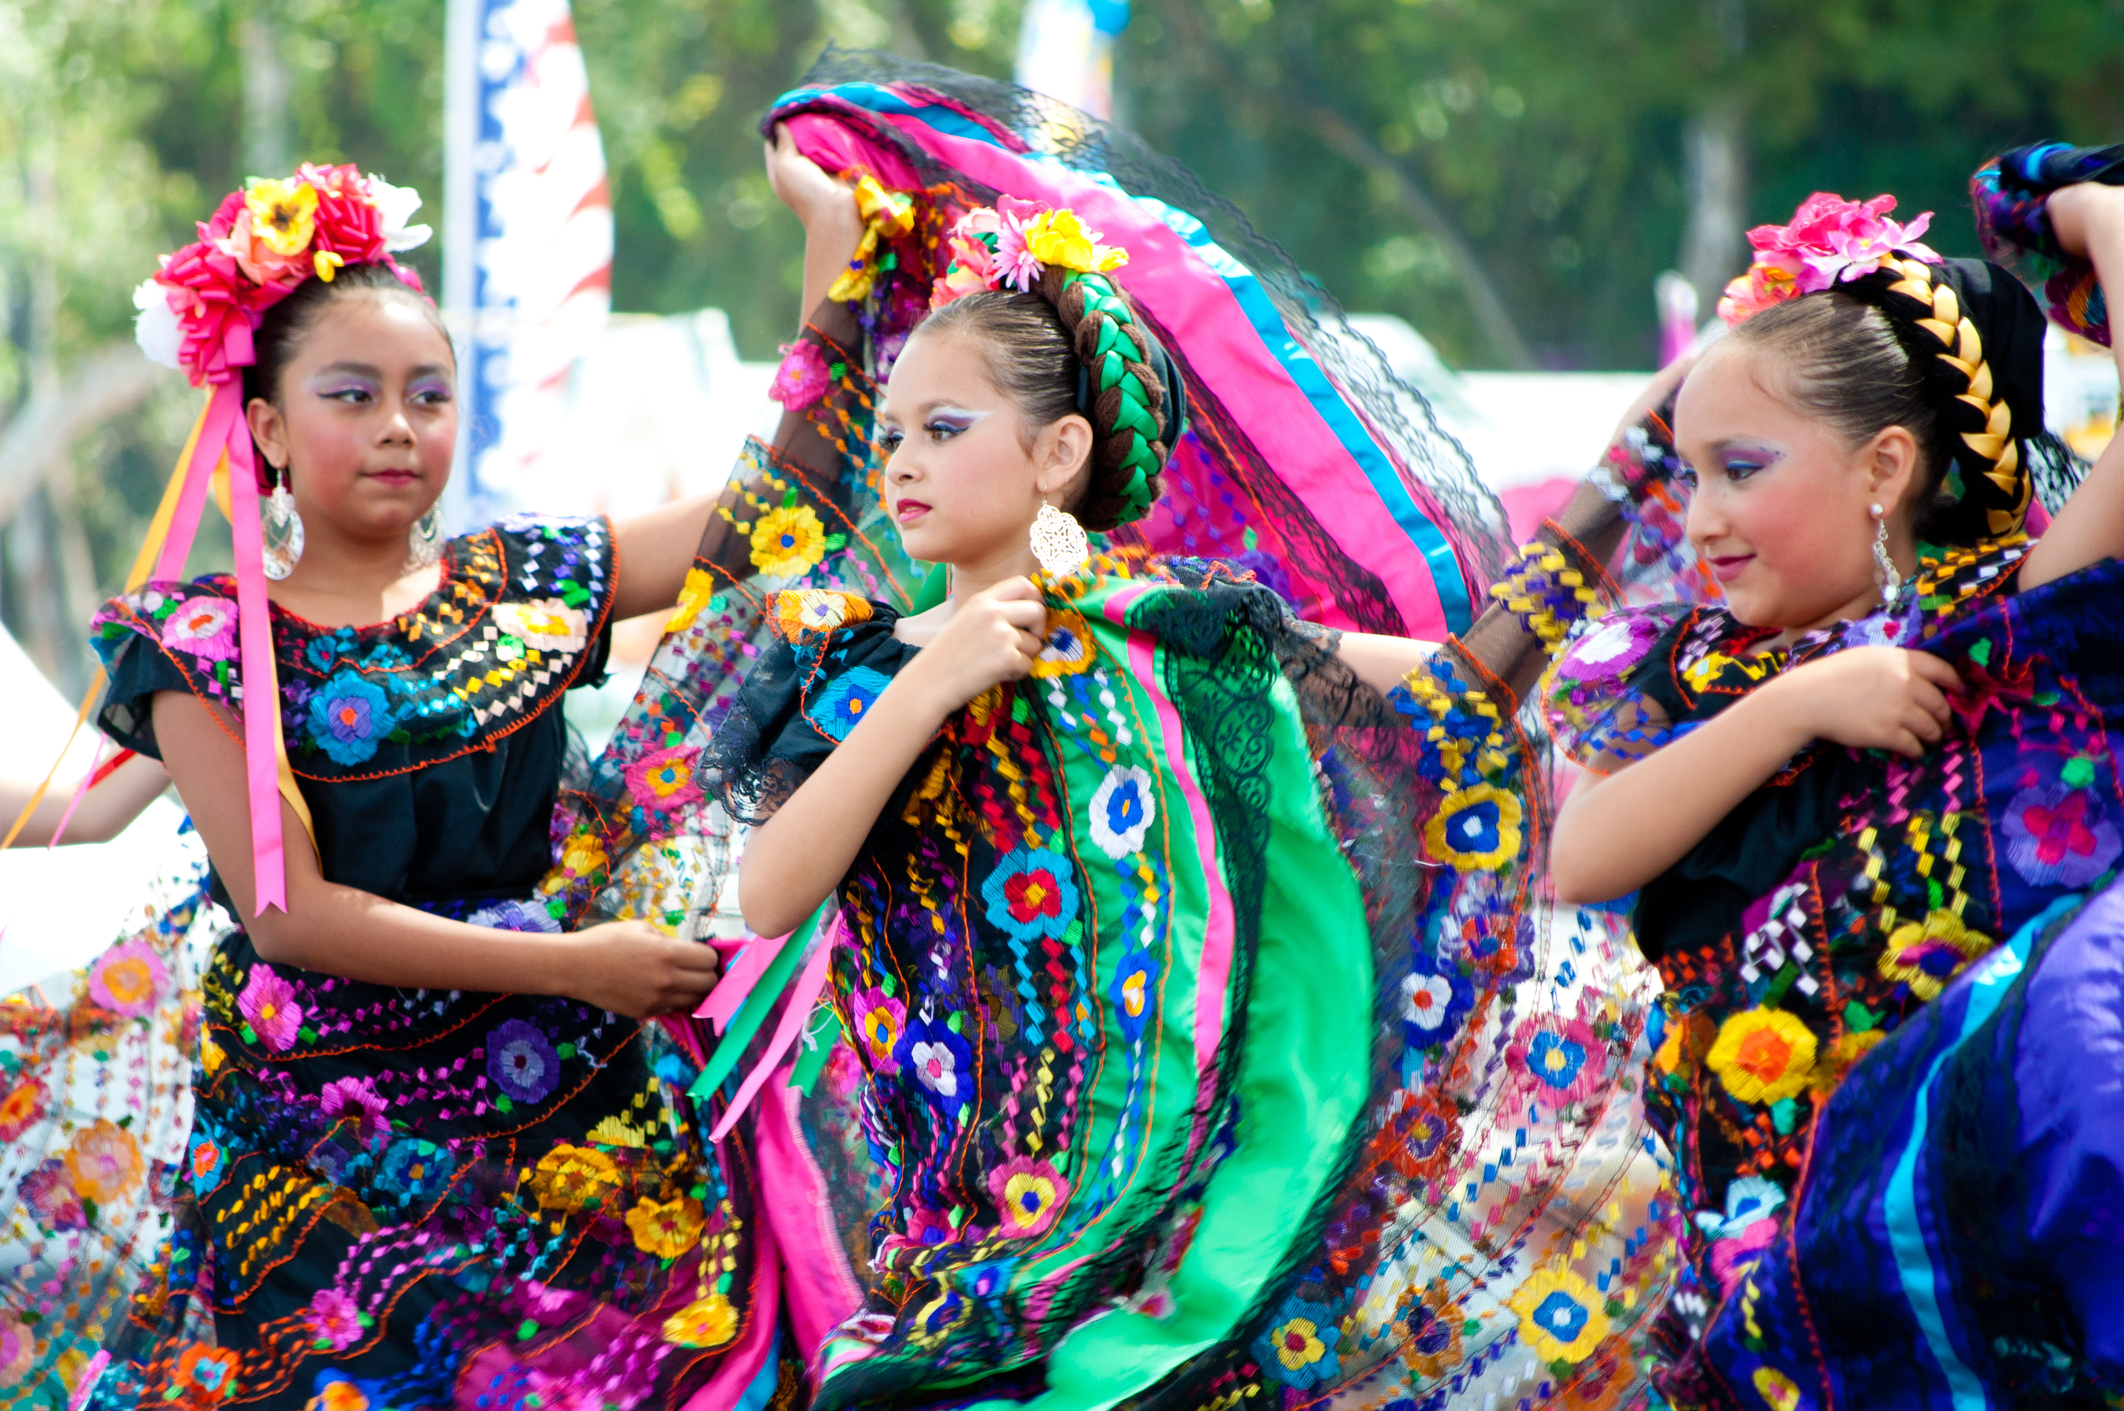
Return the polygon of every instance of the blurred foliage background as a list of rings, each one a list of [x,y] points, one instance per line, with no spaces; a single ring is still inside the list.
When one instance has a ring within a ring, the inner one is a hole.
[[[1677,267],[1707,294],[1744,264],[1744,226],[1784,218],[1810,190],[1898,194],[1904,212],[1939,211],[1930,242],[1947,253],[1974,253],[1964,182],[1974,166],[2003,147],[2045,136],[2092,142],[2124,138],[2124,0],[1355,0],[1138,0],[1116,50],[1116,117],[1242,209],[1348,308],[1402,314],[1459,366],[1609,369],[1651,366],[1657,340],[1652,280]],[[428,194],[426,217],[440,225],[443,0],[0,0],[0,612],[43,664],[70,685],[86,678],[79,623],[123,572],[196,403],[181,381],[127,362],[131,287],[245,174],[286,172],[296,160],[353,161]],[[575,13],[607,149],[617,227],[615,308],[636,312],[726,308],[745,356],[768,357],[795,317],[800,235],[761,175],[756,118],[830,40],[1008,77],[1020,0],[576,0]],[[56,416],[76,431],[57,463],[37,462]],[[432,284],[439,274],[439,244],[414,258]]]

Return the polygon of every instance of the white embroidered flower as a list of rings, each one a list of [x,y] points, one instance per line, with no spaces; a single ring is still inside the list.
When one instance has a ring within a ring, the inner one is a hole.
[[[181,369],[179,357],[182,344],[182,331],[179,317],[172,309],[166,297],[170,291],[150,278],[134,290],[134,305],[139,312],[135,325],[136,342],[151,361],[174,370]]]
[[[518,603],[504,602],[494,608],[494,625],[504,634],[515,637],[526,646],[544,652],[569,653],[579,651],[586,645],[588,622],[586,614],[555,597]]]
[[[1109,857],[1118,860],[1141,851],[1149,827],[1155,816],[1152,776],[1143,768],[1115,766],[1103,779],[1091,800],[1091,830],[1094,843]]]
[[[394,186],[377,175],[368,177],[369,194],[381,217],[382,235],[386,251],[393,254],[419,247],[430,239],[433,230],[427,225],[407,225],[408,220],[422,206],[422,198],[414,188]]]
[[[915,1074],[922,1086],[946,1098],[957,1097],[958,1079],[955,1056],[946,1044],[917,1041],[911,1045],[910,1055]]]
[[[1451,985],[1446,978],[1438,975],[1411,974],[1401,981],[1405,1002],[1405,1020],[1425,1031],[1437,1029],[1445,1020],[1453,998]]]

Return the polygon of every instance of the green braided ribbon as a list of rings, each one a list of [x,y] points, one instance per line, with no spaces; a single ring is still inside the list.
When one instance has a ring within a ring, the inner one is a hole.
[[[1093,356],[1100,392],[1120,388],[1121,398],[1111,431],[1136,433],[1120,463],[1130,474],[1120,491],[1122,523],[1140,519],[1151,509],[1150,480],[1160,469],[1149,447],[1160,436],[1157,422],[1150,410],[1148,392],[1129,368],[1130,363],[1141,365],[1147,360],[1140,339],[1127,331],[1135,326],[1129,308],[1103,275],[1073,272],[1065,279],[1064,288],[1082,284],[1087,311],[1105,315],[1107,320],[1100,326]]]

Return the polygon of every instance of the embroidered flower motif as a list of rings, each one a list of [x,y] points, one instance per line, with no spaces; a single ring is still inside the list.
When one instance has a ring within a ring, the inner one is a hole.
[[[1097,653],[1087,624],[1081,614],[1067,609],[1049,609],[1046,640],[1031,669],[1033,677],[1044,679],[1079,674],[1090,669],[1097,661]]]
[[[2124,847],[2118,828],[2105,818],[2101,801],[2092,790],[2060,784],[2019,790],[2008,806],[2003,826],[2008,861],[2027,883],[2040,887],[2080,888],[2107,873]]]
[[[86,1228],[87,1216],[65,1161],[57,1157],[48,1159],[31,1169],[17,1184],[17,1195],[42,1228],[53,1234]]]
[[[1771,1104],[1796,1094],[1806,1085],[1818,1050],[1816,1037],[1797,1016],[1782,1010],[1755,1008],[1732,1015],[1723,1022],[1705,1060],[1731,1094],[1742,1102]]]
[[[296,1003],[293,986],[267,963],[260,961],[253,964],[244,989],[239,996],[238,1007],[252,1034],[272,1052],[285,1052],[294,1045],[302,1027],[305,1011]]]
[[[37,1341],[33,1332],[21,1322],[12,1310],[0,1311],[0,1389],[16,1386],[34,1365]]]
[[[1751,1378],[1755,1390],[1771,1411],[1798,1411],[1802,1404],[1802,1393],[1792,1378],[1783,1372],[1767,1366],[1759,1366],[1754,1371]]]
[[[311,698],[308,711],[308,732],[311,740],[335,762],[345,767],[361,763],[374,756],[383,738],[395,728],[397,720],[385,691],[353,670],[344,669],[325,682]]]
[[[1443,1281],[1434,1279],[1426,1289],[1421,1302],[1408,1316],[1408,1331],[1401,1347],[1401,1359],[1418,1377],[1431,1378],[1441,1376],[1464,1360],[1459,1332],[1464,1316],[1451,1301]]]
[[[860,1041],[869,1057],[873,1071],[879,1074],[896,1074],[901,1066],[896,1053],[906,1022],[906,1011],[903,1003],[875,988],[866,988],[852,995],[852,1008]]]
[[[1565,1020],[1555,1016],[1522,1021],[1505,1053],[1508,1067],[1529,1081],[1537,1095],[1549,1102],[1558,1104],[1586,1100],[1598,1092],[1605,1074],[1607,1054],[1605,1046],[1588,1023],[1580,1019]]]
[[[1109,995],[1116,1008],[1117,1020],[1126,1039],[1132,1043],[1139,1040],[1144,1030],[1158,971],[1156,963],[1148,951],[1138,950],[1124,956],[1109,990]]]
[[[908,1026],[897,1048],[902,1070],[911,1072],[925,1096],[948,1116],[955,1115],[971,1101],[975,1082],[970,1044],[946,1024],[919,1019]]]
[[[644,1196],[626,1215],[625,1221],[637,1248],[659,1259],[675,1260],[698,1244],[705,1222],[703,1207],[698,1201],[683,1195],[662,1203]]]
[[[690,1348],[713,1348],[728,1342],[736,1334],[738,1319],[735,1307],[720,1293],[712,1293],[687,1305],[664,1321],[661,1334],[666,1343]]]
[[[1967,928],[1960,917],[1947,909],[1929,911],[1922,921],[1905,922],[1892,932],[1876,965],[1883,978],[1908,985],[1912,993],[1922,1000],[1934,999],[1948,983],[1974,960],[1991,950],[1995,943],[1988,935]]]
[[[826,550],[826,532],[816,513],[807,505],[779,507],[761,514],[751,535],[751,562],[767,577],[792,577],[805,573],[822,561]]]
[[[237,652],[236,625],[236,605],[224,599],[208,596],[195,596],[179,604],[162,623],[160,639],[164,646],[187,653],[203,662],[234,659]]]
[[[594,1148],[559,1142],[538,1161],[532,1175],[533,1192],[541,1208],[563,1212],[598,1211],[621,1187],[620,1169],[611,1158]]]
[[[1509,1305],[1518,1316],[1521,1337],[1538,1358],[1545,1362],[1563,1361],[1574,1364],[1585,1360],[1609,1333],[1609,1322],[1600,1298],[1577,1273],[1554,1264],[1536,1270],[1509,1299]]]
[[[370,1411],[372,1404],[366,1392],[355,1382],[328,1372],[320,1372],[315,1393],[304,1405],[304,1411]]]
[[[369,1078],[349,1076],[334,1080],[320,1091],[319,1110],[324,1117],[335,1121],[352,1120],[354,1134],[361,1139],[390,1134],[391,1125],[386,1115],[387,1102],[375,1090]]]
[[[1459,1133],[1459,1113],[1439,1094],[1427,1091],[1418,1093],[1405,1088],[1395,1090],[1391,1113],[1375,1141],[1400,1176],[1413,1181],[1430,1181],[1442,1176],[1452,1159]]]
[[[643,1128],[630,1123],[618,1114],[607,1114],[587,1133],[590,1141],[605,1146],[641,1148],[647,1146],[647,1133]],[[676,1055],[667,1055],[659,1063],[660,1077],[667,1060],[676,1060]],[[675,1087],[687,1084],[674,1082]],[[690,1083],[690,1076],[685,1082]]]
[[[44,1088],[36,1078],[25,1077],[13,1085],[0,1100],[0,1141],[13,1142],[44,1115]]]
[[[341,1352],[358,1342],[366,1328],[373,1324],[373,1320],[364,1316],[353,1296],[335,1287],[321,1289],[314,1295],[307,1310],[307,1318],[315,1350]]]
[[[525,1020],[512,1018],[498,1025],[486,1038],[487,1074],[508,1098],[528,1105],[542,1102],[558,1085],[561,1061],[546,1034]]]
[[[455,1173],[455,1159],[447,1148],[426,1139],[401,1139],[390,1144],[379,1169],[379,1182],[383,1189],[411,1205],[423,1204],[441,1195]]]
[[[889,683],[890,678],[870,667],[855,666],[833,677],[806,705],[805,714],[820,731],[837,742],[845,740]]]
[[[196,1194],[205,1195],[217,1185],[227,1164],[226,1150],[220,1143],[204,1135],[196,1133],[188,1152],[187,1171],[189,1182]]]
[[[518,602],[498,602],[493,609],[493,624],[501,633],[519,640],[524,646],[543,652],[569,654],[581,651],[588,643],[589,617],[583,610],[570,606],[558,597]]]
[[[1558,677],[1582,681],[1604,681],[1619,678],[1644,657],[1661,632],[1659,626],[1648,614],[1622,613],[1610,617],[1571,646],[1557,666]]]
[[[716,595],[715,580],[706,570],[697,567],[689,570],[672,613],[666,620],[664,631],[668,634],[682,631],[691,627]]]
[[[844,625],[870,620],[871,612],[868,601],[852,594],[825,590],[795,589],[776,592],[771,598],[773,626],[786,641],[795,642],[804,634],[829,632]]]
[[[571,879],[579,880],[597,877],[609,866],[609,858],[601,836],[587,822],[570,834],[561,847],[561,865]]]
[[[780,346],[782,358],[768,393],[769,398],[792,411],[801,411],[817,403],[833,387],[833,379],[825,356],[816,344],[807,339]]]
[[[1053,1223],[1070,1192],[1070,1185],[1049,1162],[1019,1156],[991,1171],[987,1182],[999,1213],[998,1235],[1008,1238],[1029,1238],[1044,1234]]]
[[[1436,860],[1462,870],[1494,871],[1517,854],[1520,846],[1522,806],[1516,797],[1492,785],[1478,784],[1448,794],[1426,826],[1424,835],[1428,853]]]
[[[1058,939],[1077,917],[1079,898],[1070,861],[1059,854],[1043,849],[1018,848],[1000,860],[996,868],[983,883],[982,892],[988,921],[1017,940]]]
[[[1153,777],[1141,767],[1116,766],[1108,771],[1090,800],[1091,835],[1095,845],[1110,858],[1121,860],[1142,850],[1147,832],[1156,815]]]
[[[1775,1183],[1758,1175],[1739,1178],[1729,1184],[1724,1213],[1697,1211],[1692,1218],[1712,1243],[1709,1260],[1723,1292],[1731,1294],[1761,1251],[1770,1245],[1779,1230],[1776,1214],[1786,1203],[1786,1194]]]
[[[1286,1300],[1273,1316],[1269,1330],[1256,1341],[1253,1349],[1260,1364],[1281,1382],[1303,1391],[1338,1377],[1340,1370],[1336,1349],[1340,1333],[1332,1309],[1308,1300],[1294,1298]]]
[[[506,899],[480,908],[465,917],[466,924],[492,929],[531,933],[560,934],[562,927],[543,903],[516,899]]]
[[[1457,1035],[1473,1005],[1473,986],[1451,966],[1442,967],[1420,955],[1413,961],[1410,974],[1402,980],[1405,1037],[1409,1046],[1419,1048],[1448,1043]]]
[[[88,982],[89,995],[101,1007],[127,1017],[143,1017],[153,1012],[155,1004],[169,980],[160,959],[145,942],[128,941],[110,948],[91,970]]]
[[[192,1344],[180,1355],[172,1372],[171,1385],[180,1397],[192,1396],[196,1403],[215,1404],[231,1398],[238,1388],[235,1374],[238,1358],[234,1350]]]
[[[696,748],[674,747],[649,753],[629,764],[624,773],[630,795],[646,809],[659,813],[672,813],[701,800],[703,795],[695,780]]]

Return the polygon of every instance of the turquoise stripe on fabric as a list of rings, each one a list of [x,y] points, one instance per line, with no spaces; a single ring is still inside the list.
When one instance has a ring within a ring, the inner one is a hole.
[[[2018,931],[2011,941],[1980,960],[1967,979],[1972,991],[1955,1040],[1934,1057],[1918,1090],[1909,1137],[1892,1173],[1882,1208],[1904,1296],[1946,1382],[1955,1411],[1988,1411],[1992,1403],[1978,1375],[1963,1362],[1953,1347],[1942,1316],[1939,1289],[1947,1276],[1933,1261],[1917,1214],[1916,1161],[1929,1127],[1929,1091],[1942,1068],[1996,1012],[2010,986],[2024,970],[2037,934],[2083,899],[2076,894],[2060,898]]]
[[[823,96],[831,96],[876,112],[916,118],[933,128],[952,136],[980,141],[995,146],[1002,146],[995,133],[954,109],[936,104],[916,104],[880,85],[855,82],[826,88],[801,88],[784,93],[769,107],[772,112],[789,104],[814,100]]]

